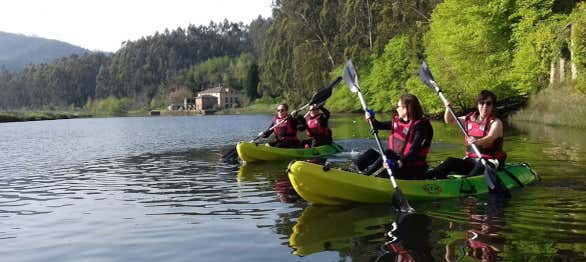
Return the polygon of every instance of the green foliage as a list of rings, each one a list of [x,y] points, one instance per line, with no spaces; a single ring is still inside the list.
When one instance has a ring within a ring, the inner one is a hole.
[[[508,19],[511,8],[511,1],[501,0],[482,1],[474,0],[447,0],[436,8],[432,17],[433,22],[424,39],[424,45],[428,63],[433,72],[437,82],[442,86],[446,95],[456,107],[463,109],[474,108],[474,97],[483,89],[492,90],[501,98],[513,95],[512,88],[506,77],[511,68],[511,52],[512,46],[509,40],[511,33]],[[431,110],[436,110],[444,105],[438,104]]]
[[[245,93],[246,91],[246,96],[252,101],[258,98],[258,94],[257,89],[259,82],[259,75],[258,68],[257,64],[253,64],[249,66],[248,70],[244,87]]]
[[[340,83],[340,85],[334,89],[332,95],[326,102],[326,106],[330,111],[339,112],[351,112],[361,110],[361,106],[356,94],[352,93],[347,86],[346,83]],[[337,68],[332,72],[333,77],[342,76],[345,65],[344,63]],[[362,70],[359,66],[357,70]],[[360,72],[364,71],[360,71],[359,74],[360,77]]]
[[[111,115],[122,116],[127,114],[129,109],[130,102],[128,98],[123,98],[119,99],[111,96],[105,99],[92,100],[88,100],[88,101],[85,107],[87,111],[93,114],[98,115]]]
[[[193,66],[183,71],[180,76],[176,78],[181,86],[186,86],[195,91],[199,91],[222,84],[223,86],[238,89],[243,89],[247,76],[248,70],[255,61],[251,53],[242,53],[239,57],[233,58],[227,56],[215,57]]]
[[[24,107],[34,109],[38,109],[49,106],[63,109],[68,107],[73,104],[76,108],[83,106],[88,98],[95,96],[96,75],[104,62],[108,59],[106,55],[99,53],[94,53],[81,56],[75,55],[59,59],[51,64],[42,64],[29,66],[23,71],[12,73],[5,71],[0,73],[0,109],[12,109]]]
[[[559,57],[559,51],[562,47],[565,38],[561,33],[564,26],[562,16],[553,14],[552,10],[555,1],[551,0],[531,0],[529,1],[516,1],[514,10],[509,19],[513,21],[512,28],[513,32],[511,40],[515,42],[514,57],[512,63],[512,69],[509,75],[509,79],[517,94],[525,97],[537,90],[547,87],[549,79],[550,62]]]
[[[572,27],[573,31],[571,42],[572,42],[571,48],[572,48],[574,62],[576,65],[578,73],[578,77],[576,81],[576,89],[582,92],[586,92],[586,3],[580,3],[573,13],[571,14],[570,19],[572,23]]]
[[[534,91],[547,87],[549,80],[549,75],[550,65],[555,49],[553,45],[556,37],[555,30],[559,26],[559,22],[552,24],[543,24],[538,26],[531,32],[527,32],[524,38],[520,39],[517,45],[512,63],[513,68],[510,73],[509,78],[511,82],[519,95],[527,96]]]
[[[405,84],[408,78],[413,72],[409,70],[410,56],[414,56],[414,49],[410,44],[408,35],[398,35],[390,40],[386,46],[384,52],[379,58],[375,60],[371,71],[364,86],[369,88],[363,88],[366,96],[368,94],[369,106],[376,111],[393,112],[397,101],[400,95],[405,93],[406,88]]]

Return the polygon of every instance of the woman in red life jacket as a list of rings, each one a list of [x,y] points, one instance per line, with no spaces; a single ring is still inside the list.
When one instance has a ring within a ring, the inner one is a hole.
[[[365,114],[366,119],[371,119],[375,130],[392,130],[389,139],[389,150],[384,151],[388,158],[396,161],[397,170],[394,170],[394,176],[399,179],[424,179],[428,166],[426,160],[427,154],[429,153],[431,142],[433,135],[433,129],[427,117],[423,115],[423,111],[419,102],[416,96],[409,94],[405,94],[400,97],[396,107],[396,114],[391,121],[381,122],[377,121],[374,117],[374,112],[368,110]],[[382,160],[378,160],[374,165],[380,167],[382,164]],[[368,170],[373,170],[373,164]]]
[[[270,143],[271,146],[286,148],[293,148],[300,147],[301,144],[297,137],[297,130],[301,131],[305,129],[305,123],[302,116],[297,116],[297,113],[295,111],[288,115],[288,105],[284,103],[278,106],[277,110],[277,114],[274,118],[270,126],[271,127],[275,126],[272,131],[275,137],[275,141]],[[259,136],[266,138],[270,136],[271,132],[270,128],[268,130],[260,133]]]
[[[449,157],[441,164],[427,174],[428,178],[432,178],[445,179],[450,172],[454,172],[461,174],[475,175],[483,172],[484,166],[477,160],[478,156],[473,152],[471,144],[475,144],[478,148],[483,158],[487,159],[490,164],[499,167],[503,165],[506,158],[506,154],[503,150],[503,122],[494,115],[494,110],[496,102],[496,95],[488,90],[482,90],[476,99],[477,110],[465,116],[458,117],[458,121],[462,123],[469,137],[465,141],[467,148],[466,156],[464,159]],[[444,117],[444,121],[448,124],[457,125],[456,121],[447,108],[451,105],[447,102]]]
[[[306,134],[311,139],[303,141],[306,147],[313,147],[330,144],[332,143],[332,135],[331,130],[328,126],[328,122],[330,115],[330,113],[325,107],[314,104],[310,106],[310,110],[309,114],[305,118],[305,122],[307,127]]]

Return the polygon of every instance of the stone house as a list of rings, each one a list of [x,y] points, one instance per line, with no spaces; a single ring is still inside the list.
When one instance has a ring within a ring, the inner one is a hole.
[[[215,109],[216,105],[218,105],[218,98],[214,96],[210,95],[200,95],[196,97],[195,98],[195,108],[198,110],[211,110]]]
[[[196,98],[206,96],[212,96],[217,98],[217,103],[216,101],[217,108],[222,109],[235,107],[239,107],[242,102],[242,95],[241,91],[231,88],[227,87],[223,87],[221,84],[216,87],[210,88],[199,92]],[[202,100],[203,102],[203,97]]]

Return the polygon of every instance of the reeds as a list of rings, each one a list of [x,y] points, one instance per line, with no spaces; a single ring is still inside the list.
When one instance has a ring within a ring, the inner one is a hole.
[[[582,128],[586,128],[586,94],[578,92],[570,85],[563,85],[546,88],[531,96],[526,107],[513,114],[510,118],[511,121],[525,121],[555,126],[568,126]]]

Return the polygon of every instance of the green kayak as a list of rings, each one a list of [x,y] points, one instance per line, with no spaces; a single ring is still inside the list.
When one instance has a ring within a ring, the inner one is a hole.
[[[281,148],[273,147],[268,144],[259,144],[248,142],[239,142],[237,145],[238,156],[243,160],[247,162],[264,161],[278,161],[298,159],[308,159],[335,154],[343,151],[342,147],[334,143],[328,145],[320,146],[313,148]]]
[[[288,176],[294,188],[300,196],[309,202],[326,205],[343,205],[353,203],[390,203],[393,196],[393,188],[388,178],[369,176],[333,168],[324,170],[324,166],[302,161],[296,161],[288,166]],[[478,176],[467,177],[460,175],[450,175],[448,179],[428,180],[397,180],[398,185],[402,192],[407,196],[409,200],[450,198],[487,193],[488,188],[482,175]],[[507,164],[504,169],[497,173],[507,188],[519,187],[520,182],[523,186],[537,180],[537,174],[526,164]]]

